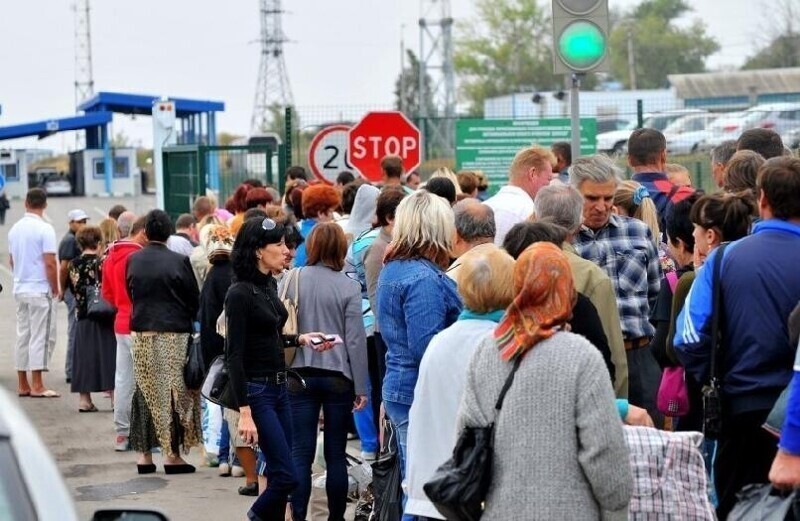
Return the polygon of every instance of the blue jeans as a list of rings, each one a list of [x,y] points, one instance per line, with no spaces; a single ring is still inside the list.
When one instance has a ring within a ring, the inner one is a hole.
[[[384,400],[384,407],[387,415],[394,426],[396,431],[401,469],[401,475],[404,482],[406,474],[406,463],[408,426],[409,422],[410,405],[403,404],[396,402]],[[403,521],[412,521],[416,519],[415,516],[403,514]],[[403,504],[405,505],[407,498],[404,493]]]
[[[355,396],[352,382],[343,376],[331,376],[304,376],[306,383],[305,390],[296,379],[290,379],[290,387],[294,433],[292,448],[293,459],[298,478],[298,486],[291,499],[294,520],[299,521],[305,520],[311,491],[311,469],[315,454],[319,415],[322,408],[324,419],[324,454],[326,465],[326,489],[330,521],[344,521],[348,489],[348,481],[346,451],[349,422]]]
[[[296,474],[292,460],[292,420],[288,392],[285,385],[278,385],[247,382],[247,394],[252,416],[258,433],[258,444],[264,456],[267,470],[268,488],[255,502],[248,513],[248,518],[253,521],[284,521],[288,497],[297,486]]]
[[[229,463],[230,451],[230,435],[228,423],[223,417],[220,434],[218,454],[218,464]]]

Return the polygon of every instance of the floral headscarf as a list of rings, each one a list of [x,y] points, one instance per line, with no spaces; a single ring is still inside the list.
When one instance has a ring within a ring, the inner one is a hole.
[[[212,262],[219,258],[230,257],[234,242],[234,238],[227,226],[223,225],[211,225],[203,229],[208,229],[206,244],[206,249],[208,261]]]
[[[576,298],[572,273],[567,257],[558,247],[550,243],[541,242],[528,247],[520,256],[516,262],[514,270],[514,284],[517,294],[494,333],[494,338],[503,360],[509,361],[531,349],[540,342],[555,335],[572,316],[572,311]]]

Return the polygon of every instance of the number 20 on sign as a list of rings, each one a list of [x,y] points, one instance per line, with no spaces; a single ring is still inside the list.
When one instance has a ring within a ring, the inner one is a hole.
[[[351,128],[346,125],[333,125],[323,129],[313,139],[309,149],[308,163],[313,174],[320,180],[328,184],[335,184],[338,174],[345,170],[349,171],[354,170],[348,160],[348,132]]]

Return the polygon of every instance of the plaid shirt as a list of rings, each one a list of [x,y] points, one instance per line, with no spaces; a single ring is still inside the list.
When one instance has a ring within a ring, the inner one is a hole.
[[[575,249],[581,257],[595,263],[604,270],[611,279],[615,288],[623,335],[625,339],[634,339],[642,337],[652,337],[656,331],[649,320],[651,308],[655,303],[660,288],[661,270],[658,251],[653,240],[650,229],[641,221],[612,214],[607,225],[596,232],[583,225],[575,241]]]

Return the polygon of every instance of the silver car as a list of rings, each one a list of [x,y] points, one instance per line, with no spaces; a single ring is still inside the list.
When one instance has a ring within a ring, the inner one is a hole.
[[[44,445],[37,432],[15,400],[8,392],[0,387],[0,521],[79,521],[73,500],[52,457]],[[138,521],[168,521],[164,515],[154,511],[132,510],[103,510],[95,513],[93,521],[113,521],[125,519],[134,519]]]

